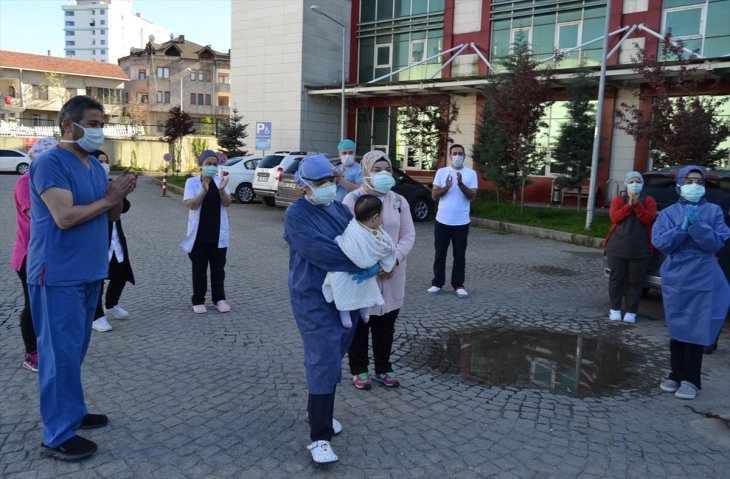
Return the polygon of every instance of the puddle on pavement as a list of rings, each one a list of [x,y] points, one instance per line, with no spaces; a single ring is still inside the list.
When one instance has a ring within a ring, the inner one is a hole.
[[[491,386],[511,386],[520,388],[548,390],[558,394],[582,397],[608,395],[630,388],[634,382],[640,355],[623,348],[620,344],[603,339],[542,331],[526,331],[483,329],[473,331],[454,333],[443,340],[426,355],[426,367],[444,373],[457,374],[463,379]]]

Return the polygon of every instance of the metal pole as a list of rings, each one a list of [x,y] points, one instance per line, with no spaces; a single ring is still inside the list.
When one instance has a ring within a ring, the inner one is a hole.
[[[346,57],[345,53],[346,47],[346,29],[344,25],[342,27],[342,61],[341,84],[341,110],[340,114],[341,118],[340,141],[345,138],[345,79]]]
[[[181,103],[180,107],[180,111],[183,112],[183,80],[184,72],[183,70],[180,74],[180,99]]]
[[[607,55],[609,39],[609,32],[611,13],[611,0],[607,0],[606,7],[606,16],[604,32],[604,38],[602,51],[598,97],[597,101],[596,122],[591,167],[591,171],[585,229],[590,231],[595,207],[597,173],[601,139],[602,118],[604,102],[606,77]],[[581,198],[578,198],[579,203]]]

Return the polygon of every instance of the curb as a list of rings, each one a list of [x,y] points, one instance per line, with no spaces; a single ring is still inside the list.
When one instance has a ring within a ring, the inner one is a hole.
[[[536,237],[542,239],[548,239],[565,242],[581,246],[597,248],[603,248],[604,239],[585,235],[563,232],[537,227],[509,223],[481,218],[471,217],[471,224],[475,226],[505,232],[519,234]]]

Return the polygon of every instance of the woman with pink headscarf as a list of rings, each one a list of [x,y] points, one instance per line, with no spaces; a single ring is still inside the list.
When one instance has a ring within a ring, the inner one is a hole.
[[[396,265],[389,274],[381,270],[377,279],[385,304],[370,308],[370,321],[366,324],[359,322],[351,345],[348,352],[349,365],[355,387],[359,389],[370,389],[372,384],[368,371],[368,338],[371,330],[372,336],[375,373],[374,379],[387,387],[396,387],[401,384],[390,362],[394,332],[395,321],[404,302],[406,278],[406,258],[415,243],[415,229],[409,205],[405,198],[391,190],[395,183],[391,161],[383,151],[375,150],[365,154],[360,164],[363,175],[362,186],[346,195],[342,202],[353,211],[357,198],[364,194],[376,195],[383,203],[382,213],[383,219],[382,227],[396,244]]]
[[[20,318],[21,332],[25,348],[24,360],[21,366],[34,372],[38,372],[38,360],[36,336],[32,321],[27,284],[26,267],[27,250],[30,238],[30,229],[31,203],[29,183],[29,173],[25,173],[18,180],[15,187],[14,194],[16,209],[17,225],[16,238],[13,249],[10,266],[16,271],[21,281],[24,295],[24,305]],[[51,136],[37,141],[27,153],[31,161],[43,153],[57,145],[58,141]]]

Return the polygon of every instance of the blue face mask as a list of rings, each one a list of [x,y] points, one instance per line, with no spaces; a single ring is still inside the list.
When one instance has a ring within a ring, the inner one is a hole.
[[[102,145],[104,141],[104,137],[103,128],[86,128],[74,122],[73,124],[80,128],[84,131],[84,135],[79,139],[75,141],[82,149],[90,153],[99,149]]]
[[[217,173],[218,172],[218,168],[214,166],[209,165],[204,168],[203,172],[206,177],[210,178],[214,177]]]
[[[337,190],[335,183],[327,183],[317,188],[312,188],[312,194],[310,198],[312,202],[318,205],[326,205],[332,202],[336,198]]]
[[[641,192],[643,188],[643,184],[641,183],[629,183],[626,188],[628,193],[637,193]]]
[[[380,172],[372,177],[373,187],[376,192],[384,194],[389,192],[396,184],[395,180],[391,174],[387,172]]]
[[[682,185],[680,189],[681,191],[681,196],[690,202],[696,202],[700,200],[705,194],[705,187],[695,183],[690,184]]]

